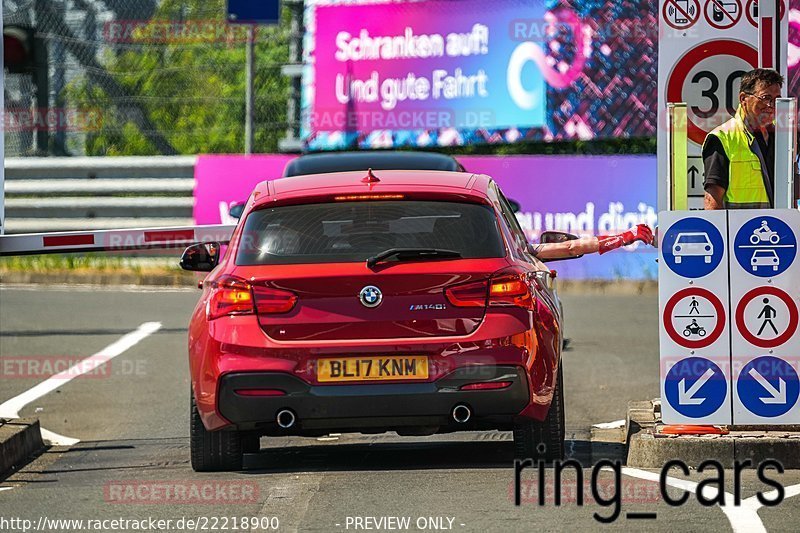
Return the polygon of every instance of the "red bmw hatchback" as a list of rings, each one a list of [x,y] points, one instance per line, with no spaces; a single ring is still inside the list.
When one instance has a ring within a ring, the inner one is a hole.
[[[318,436],[334,432],[375,433],[393,431],[405,436],[469,430],[513,430],[517,456],[551,460],[563,457],[564,429],[563,384],[559,358],[562,344],[561,313],[550,272],[533,254],[507,200],[490,177],[466,173],[426,171],[364,171],[305,176],[262,182],[251,195],[227,249],[217,265],[220,246],[200,243],[187,249],[180,263],[188,270],[210,271],[188,329],[191,376],[191,462],[197,471],[241,469],[243,453],[258,451],[260,436]]]

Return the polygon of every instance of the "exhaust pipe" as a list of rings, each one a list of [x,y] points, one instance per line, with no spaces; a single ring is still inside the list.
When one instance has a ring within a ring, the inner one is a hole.
[[[455,422],[462,424],[467,422],[470,420],[472,413],[471,409],[465,404],[458,404],[453,408],[452,413],[452,417]]]
[[[283,429],[289,429],[295,425],[296,417],[292,410],[284,409],[279,411],[276,417],[276,421],[279,427]]]

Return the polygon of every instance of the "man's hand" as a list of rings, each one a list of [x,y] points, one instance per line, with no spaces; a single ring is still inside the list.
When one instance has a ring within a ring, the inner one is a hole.
[[[599,237],[599,254],[603,254],[618,248],[632,244],[638,241],[651,245],[655,242],[652,230],[646,224],[641,224],[621,234],[610,236],[603,236]]]
[[[718,185],[710,184],[706,186],[706,190],[704,198],[704,210],[719,210],[724,209],[724,197],[727,190]]]

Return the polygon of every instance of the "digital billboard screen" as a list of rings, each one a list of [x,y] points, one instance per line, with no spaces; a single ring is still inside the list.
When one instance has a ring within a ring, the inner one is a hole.
[[[489,3],[475,0],[426,0],[415,2],[336,2],[313,0],[306,3],[305,70],[303,80],[303,116],[302,135],[309,149],[424,147],[513,142],[521,140],[559,140],[649,136],[656,132],[657,34],[656,0],[590,1],[495,0]]]

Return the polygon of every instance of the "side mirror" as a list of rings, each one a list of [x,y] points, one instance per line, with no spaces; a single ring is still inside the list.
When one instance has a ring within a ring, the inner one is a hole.
[[[569,233],[557,231],[546,231],[541,234],[540,239],[540,244],[557,244],[567,242],[572,240],[576,240],[580,237]],[[543,262],[549,262],[580,258],[582,255],[577,256],[556,258],[540,259]],[[536,245],[529,244],[529,253],[536,256]]]
[[[566,242],[572,240],[576,240],[580,237],[569,233],[557,231],[546,231],[541,234],[540,239],[540,243],[545,244],[554,244]]]
[[[192,271],[209,272],[215,268],[219,261],[220,244],[215,242],[209,243],[200,243],[188,247],[181,256],[180,263],[181,268],[185,270]]]
[[[514,214],[519,213],[521,210],[521,204],[513,199],[508,199],[507,197],[507,200],[511,209]]]
[[[240,219],[244,211],[245,203],[235,203],[230,206],[229,211],[229,216],[235,219]]]

